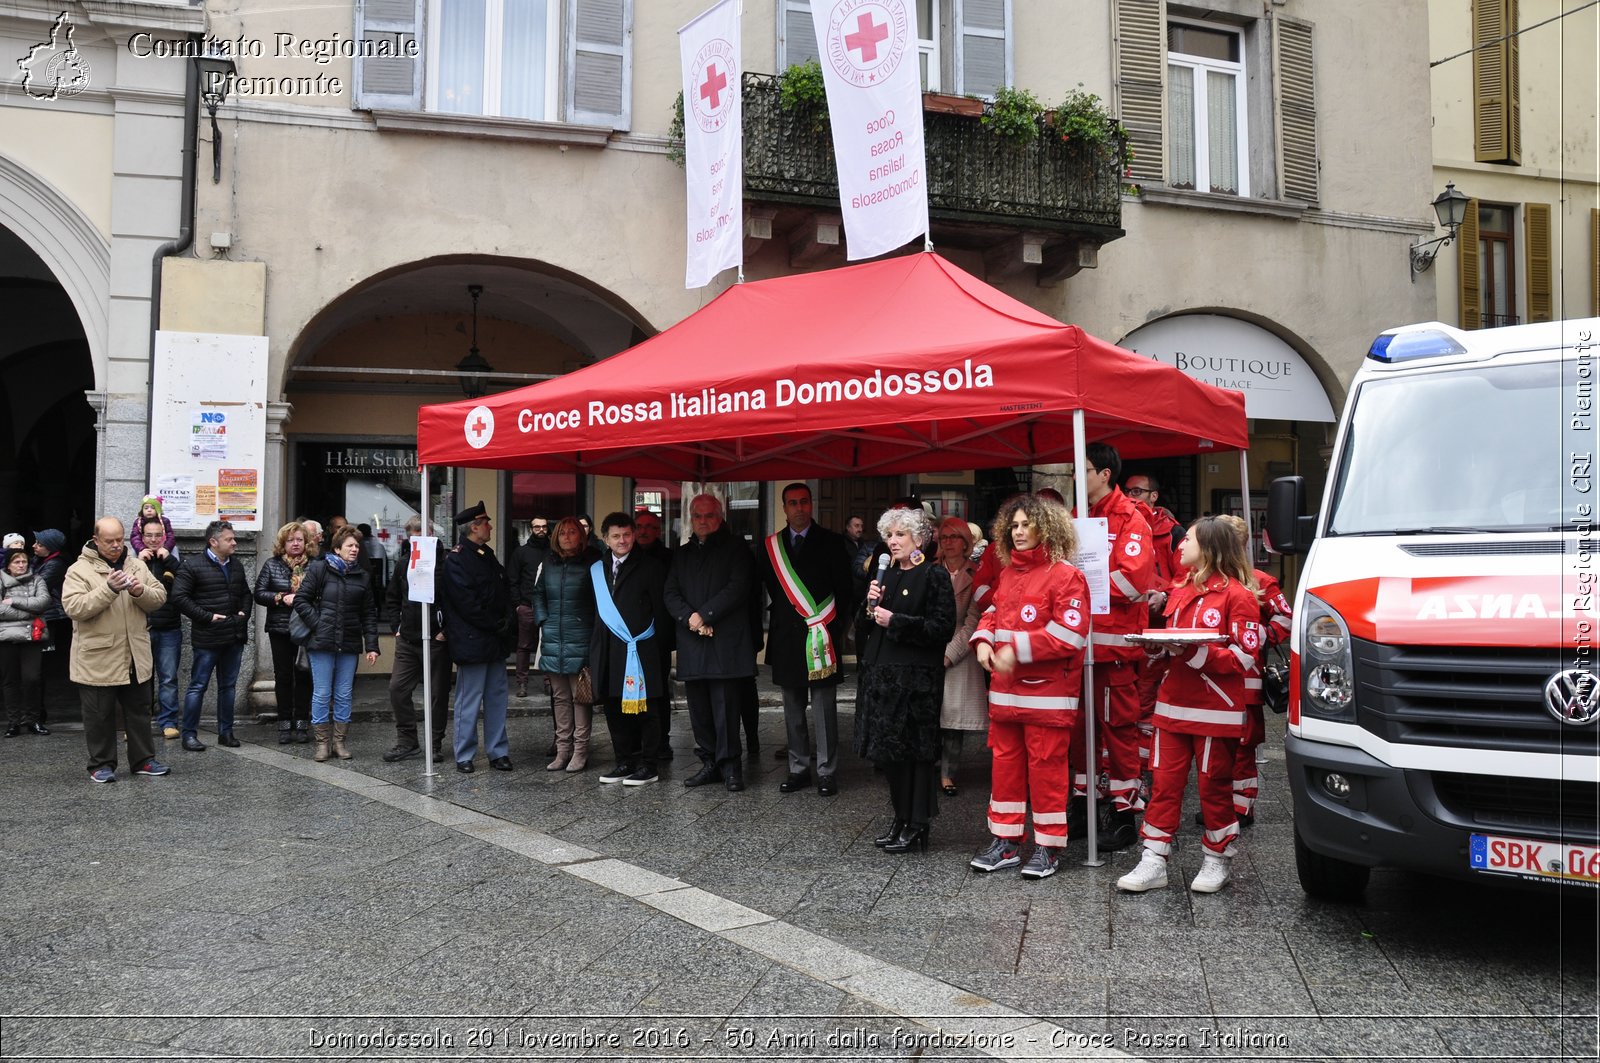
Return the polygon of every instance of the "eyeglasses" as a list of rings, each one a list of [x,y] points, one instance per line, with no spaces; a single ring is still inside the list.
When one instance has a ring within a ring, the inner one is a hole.
[[[1141,487],[1124,487],[1123,493],[1131,497],[1138,498],[1152,493],[1152,489]]]
[[[547,531],[549,525],[541,523],[536,523],[531,526],[531,530],[536,532]]]

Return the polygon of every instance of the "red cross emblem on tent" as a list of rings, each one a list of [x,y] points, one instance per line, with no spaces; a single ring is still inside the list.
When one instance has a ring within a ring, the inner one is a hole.
[[[474,449],[483,449],[492,439],[495,425],[493,412],[486,406],[480,405],[475,407],[467,414],[464,424],[464,433],[467,444]]]
[[[836,72],[853,86],[864,88],[886,81],[898,68],[915,36],[914,22],[904,0],[840,0],[829,13],[826,53]]]

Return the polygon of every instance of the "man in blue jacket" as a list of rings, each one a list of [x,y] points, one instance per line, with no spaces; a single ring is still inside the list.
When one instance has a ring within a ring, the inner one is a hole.
[[[478,744],[477,727],[480,714],[483,720],[484,744],[492,769],[513,771],[506,726],[509,692],[505,661],[516,641],[516,623],[505,573],[492,548],[487,545],[492,536],[492,522],[482,501],[455,515],[460,540],[458,548],[446,556],[443,565],[442,598],[445,638],[449,655],[457,667],[456,720],[454,750],[457,772],[472,773]]]

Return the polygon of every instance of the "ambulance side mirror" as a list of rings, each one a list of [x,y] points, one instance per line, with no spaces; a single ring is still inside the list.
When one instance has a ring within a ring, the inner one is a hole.
[[[1316,515],[1306,515],[1305,484],[1302,475],[1276,478],[1269,487],[1265,535],[1267,549],[1274,554],[1299,554],[1308,550],[1315,536]]]

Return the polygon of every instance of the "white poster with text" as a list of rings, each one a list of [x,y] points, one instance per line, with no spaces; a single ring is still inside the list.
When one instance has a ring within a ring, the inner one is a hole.
[[[413,602],[430,603],[435,602],[435,581],[438,541],[436,537],[413,536],[409,541],[408,570],[408,599]]]
[[[928,232],[928,200],[916,15],[911,0],[812,0],[811,9],[821,58],[838,167],[840,199],[850,260],[870,258],[891,251]]]
[[[685,164],[687,187],[687,253],[686,288],[704,287],[724,268],[742,266],[743,246],[742,192],[742,127],[739,0],[722,0],[679,31],[684,100]]]

